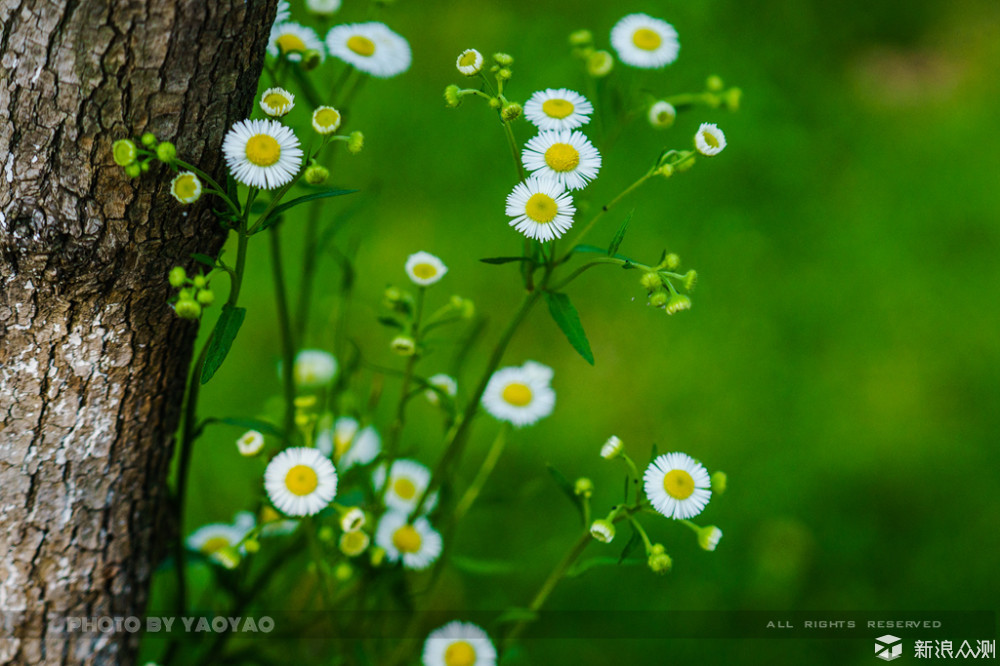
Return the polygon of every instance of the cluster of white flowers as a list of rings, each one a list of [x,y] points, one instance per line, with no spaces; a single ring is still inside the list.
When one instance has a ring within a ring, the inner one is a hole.
[[[292,62],[301,62],[306,53],[315,53],[321,62],[329,55],[345,62],[362,72],[380,78],[390,78],[403,73],[409,69],[412,57],[408,41],[381,22],[371,22],[344,24],[333,27],[322,41],[314,29],[286,19],[275,23],[271,30],[268,46],[269,55],[276,57],[281,56]],[[316,9],[322,3],[315,1]],[[314,13],[327,13],[318,11],[314,9]]]

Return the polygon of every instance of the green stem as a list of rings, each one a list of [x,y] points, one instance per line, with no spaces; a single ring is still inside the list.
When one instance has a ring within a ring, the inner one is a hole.
[[[570,250],[564,255],[563,260],[567,259],[570,255],[575,247],[579,245],[588,232],[592,229],[599,219],[628,195],[639,187],[655,174],[655,170],[651,170],[645,174],[631,185],[624,190],[601,209],[581,231],[570,245]]]
[[[305,341],[307,334],[315,273],[318,256],[316,245],[317,228],[319,220],[320,205],[318,201],[310,207],[306,223],[302,276],[296,313],[296,327],[297,339]]]
[[[503,125],[508,144],[510,148],[512,156],[518,176],[520,182],[525,180],[525,173],[523,165],[521,161],[515,137],[509,121],[503,121]]]
[[[504,450],[511,425],[505,422],[498,433],[472,483],[463,495],[453,512],[452,521],[457,524],[472,507],[492,473]]]
[[[286,441],[292,441],[294,437],[295,390],[294,377],[294,351],[295,347],[291,327],[291,321],[287,301],[286,289],[281,254],[281,249],[279,232],[280,224],[270,228],[270,245],[273,275],[275,286],[276,303],[281,337],[282,359],[282,373],[285,407],[284,429],[286,434]]]

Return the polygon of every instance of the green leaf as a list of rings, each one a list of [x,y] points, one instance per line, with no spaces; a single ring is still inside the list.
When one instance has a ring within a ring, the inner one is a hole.
[[[377,319],[378,322],[384,326],[388,327],[402,330],[404,328],[402,323],[392,317],[388,316],[379,316]]]
[[[214,269],[216,265],[216,261],[210,257],[204,254],[198,253],[192,253],[190,256],[196,261],[213,269]]]
[[[246,308],[230,306],[227,302],[223,307],[219,318],[215,325],[200,379],[201,384],[206,384],[212,377],[223,363],[244,320],[246,312]]]
[[[326,189],[298,197],[297,198],[277,206],[269,213],[267,218],[258,222],[258,231],[261,231],[274,225],[283,213],[298,205],[314,200],[339,196],[353,193],[358,190],[336,189]]]
[[[545,292],[550,314],[576,351],[590,364],[594,365],[594,357],[577,312],[566,294],[561,293]]]
[[[481,262],[487,264],[498,265],[515,262],[524,262],[531,261],[531,259],[527,257],[494,257],[492,258],[486,258],[480,259]]]
[[[510,561],[496,560],[487,560],[461,556],[453,555],[451,562],[456,568],[469,574],[487,576],[512,573],[519,570],[519,566],[515,563]]]
[[[608,256],[615,256],[627,232],[634,210],[632,209],[619,228],[614,237],[607,251]]]
[[[598,556],[576,562],[566,573],[566,578],[574,578],[582,575],[590,571],[595,568],[606,566],[616,566],[624,563],[619,558],[608,556]],[[624,564],[634,564],[638,562],[631,561]]]
[[[642,540],[637,530],[629,522],[631,530],[631,536],[616,562],[619,564],[623,563]]]
[[[578,253],[592,253],[606,255],[608,250],[593,245],[585,244],[581,244],[575,246],[571,252]]]

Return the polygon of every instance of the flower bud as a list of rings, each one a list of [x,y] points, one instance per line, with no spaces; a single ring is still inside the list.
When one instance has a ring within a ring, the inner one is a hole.
[[[340,582],[344,582],[348,580],[352,577],[354,570],[352,566],[346,562],[340,562],[334,569],[333,573],[335,578]]]
[[[514,61],[513,57],[511,55],[504,53],[495,53],[493,57],[495,62],[502,67],[508,67],[512,65]]]
[[[136,178],[140,176],[142,172],[141,166],[137,163],[133,163],[124,167],[125,174],[131,178]]]
[[[685,275],[684,280],[684,284],[685,290],[689,292],[693,290],[697,283],[697,274],[695,270],[689,270]]]
[[[670,299],[665,308],[666,314],[671,315],[683,310],[687,310],[691,308],[691,299],[685,295],[679,294],[673,294]]]
[[[134,163],[137,158],[137,148],[134,142],[128,139],[121,139],[113,143],[112,150],[115,163],[122,167],[126,167]]]
[[[676,108],[668,102],[660,100],[651,105],[648,114],[648,121],[654,128],[661,129],[665,129],[670,127],[674,124],[676,117]]]
[[[711,475],[711,488],[714,494],[719,495],[723,494],[726,490],[727,486],[727,476],[725,472],[717,471]]]
[[[509,122],[513,121],[520,117],[522,113],[522,106],[517,103],[509,103],[502,107],[501,114],[502,120]]]
[[[673,166],[669,163],[665,163],[658,169],[657,173],[665,178],[669,178],[673,175],[675,170]]]
[[[648,303],[650,306],[658,308],[665,307],[669,301],[669,297],[666,291],[661,289],[651,294],[649,298]]]
[[[694,165],[696,160],[694,159],[692,151],[684,151],[681,155],[680,159],[673,165],[676,172],[685,172],[691,169]]]
[[[495,110],[499,110],[502,106],[502,101],[498,98],[494,97],[489,100],[488,105]]]
[[[728,110],[734,112],[739,110],[742,93],[741,89],[737,88],[732,88],[725,93],[725,102]]]
[[[446,107],[451,108],[457,108],[461,103],[460,88],[456,85],[452,84],[445,88],[444,95]]]
[[[466,76],[475,76],[481,72],[484,62],[482,54],[474,49],[468,49],[460,54],[456,62],[456,66],[459,72]]]
[[[187,278],[185,269],[180,266],[176,266],[171,269],[168,275],[168,280],[171,286],[175,288],[181,288],[185,283]]]
[[[710,91],[715,92],[721,91],[724,87],[724,83],[720,76],[712,75],[707,78],[706,83],[706,89]]]
[[[194,300],[189,298],[184,298],[177,301],[174,306],[177,316],[183,319],[189,319],[194,320],[200,317],[202,310],[201,306]]]
[[[386,551],[381,547],[377,547],[372,549],[370,557],[370,562],[373,567],[379,567],[384,563],[386,555]]]
[[[243,542],[243,546],[247,553],[252,554],[259,552],[260,548],[260,542],[255,539],[248,539]]]
[[[304,177],[305,180],[308,184],[317,185],[321,184],[326,181],[329,175],[329,170],[324,166],[317,164],[312,164],[305,170]]]
[[[175,145],[166,141],[160,143],[156,148],[156,156],[160,161],[168,164],[173,162],[176,158],[177,153]]]
[[[611,543],[615,535],[615,527],[613,523],[605,519],[598,519],[593,522],[590,527],[590,533],[593,538],[603,543]]]
[[[714,551],[723,534],[719,528],[713,525],[699,528],[697,535],[699,546],[706,551]]]
[[[664,266],[670,270],[674,270],[679,267],[680,263],[680,257],[675,253],[669,253],[664,258]]]
[[[346,532],[341,535],[338,545],[341,552],[350,557],[355,557],[361,554],[367,549],[370,544],[370,538],[368,534],[360,529],[356,531]],[[378,566],[380,562],[376,562],[378,555],[377,551],[381,549],[376,549],[372,553],[371,557],[373,566]],[[381,555],[384,559],[384,550]]]
[[[265,441],[263,434],[255,430],[250,430],[238,439],[236,443],[240,455],[247,457],[254,457],[264,449]]]
[[[569,44],[574,47],[585,47],[593,45],[593,36],[590,30],[582,29],[569,34]]]
[[[509,81],[512,77],[512,71],[508,68],[501,68],[497,73],[498,78],[504,81]]]
[[[601,457],[608,461],[618,457],[623,451],[623,442],[616,436],[611,436],[602,447],[600,453]]]
[[[310,71],[318,67],[322,60],[322,55],[317,49],[308,49],[303,54],[299,66],[305,71]]]
[[[211,290],[207,289],[203,289],[198,291],[196,297],[196,301],[201,305],[206,307],[212,305],[214,301],[214,294]]]
[[[364,511],[358,507],[351,507],[344,512],[340,519],[340,523],[341,527],[344,532],[354,532],[359,530],[365,525],[366,519]]]
[[[147,173],[149,172],[151,167],[150,168],[149,160],[139,163],[141,173]]]
[[[411,356],[415,354],[416,350],[416,342],[411,336],[401,335],[394,338],[390,343],[390,347],[393,352],[401,356]]]
[[[357,154],[362,151],[364,144],[364,134],[360,131],[354,131],[349,135],[348,144],[348,150],[353,154]]]
[[[589,478],[581,477],[576,480],[574,486],[574,492],[577,496],[581,496],[587,498],[591,497],[593,493],[594,487],[592,482]]]
[[[614,58],[608,51],[602,50],[592,52],[587,60],[587,71],[590,76],[597,78],[601,78],[606,76],[612,71],[614,64]]]
[[[208,283],[206,277],[202,274],[198,274],[192,277],[192,282],[195,288],[202,289],[206,287]]]
[[[141,143],[146,147],[151,148],[157,144],[157,139],[155,135],[150,132],[145,132],[140,138]]]
[[[334,529],[328,525],[324,525],[318,530],[317,535],[318,539],[323,542],[328,542],[332,541],[335,535]]]
[[[670,571],[672,567],[672,559],[666,553],[660,552],[662,553],[654,553],[649,556],[647,562],[650,570],[657,574],[664,574]]]
[[[640,279],[640,282],[643,287],[649,291],[653,291],[662,288],[663,284],[661,277],[656,271],[650,271],[645,273]]]

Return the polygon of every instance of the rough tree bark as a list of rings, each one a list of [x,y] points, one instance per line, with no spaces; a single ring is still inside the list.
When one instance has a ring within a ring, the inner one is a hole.
[[[215,252],[224,238],[204,201],[185,209],[169,197],[163,165],[133,182],[111,160],[111,142],[147,131],[176,142],[180,155],[212,172],[219,168],[221,139],[230,122],[245,116],[252,100],[277,0],[0,0],[0,385],[0,664],[93,664],[132,663],[135,638],[59,635],[49,616],[120,616],[141,613],[164,531],[156,529],[166,500],[166,478],[194,329],[171,313],[166,275],[172,264],[190,265],[190,252]]]

